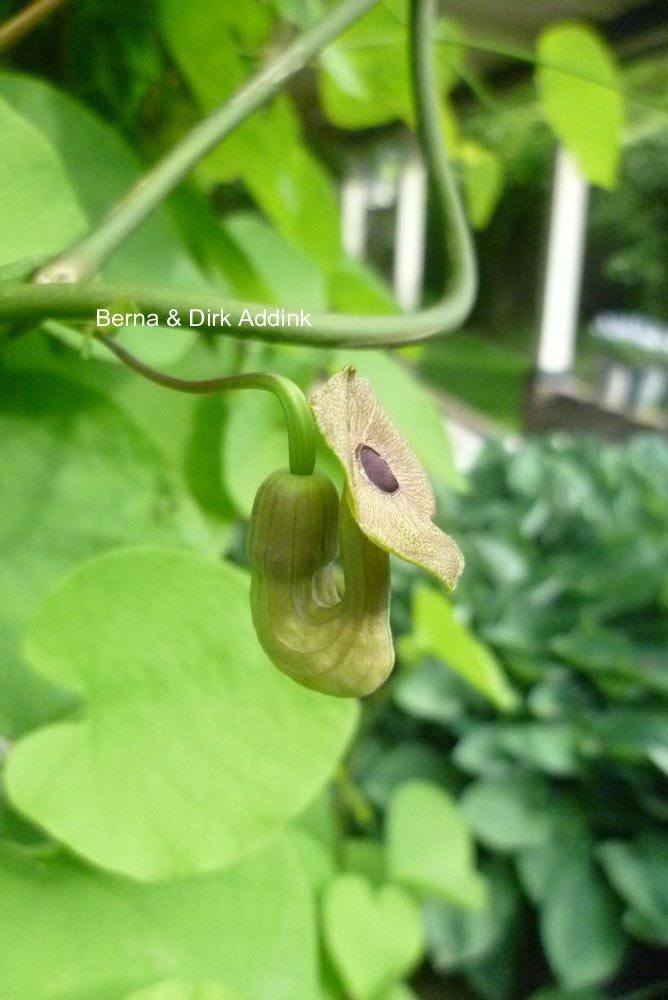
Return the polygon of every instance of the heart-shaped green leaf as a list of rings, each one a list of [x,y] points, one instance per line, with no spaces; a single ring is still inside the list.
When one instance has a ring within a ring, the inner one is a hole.
[[[540,35],[537,48],[538,63],[537,78],[545,117],[559,138],[572,152],[585,176],[594,183],[607,187],[614,186],[620,156],[624,114],[624,103],[621,81],[612,52],[603,39],[586,25],[571,23],[551,26]]]
[[[349,740],[356,717],[355,704],[329,699],[295,685],[271,666],[259,646],[251,623],[247,575],[238,568],[184,552],[144,549],[120,551],[91,561],[74,571],[47,601],[28,634],[26,649],[29,663],[47,678],[75,692],[83,704],[75,715],[24,737],[11,752],[5,775],[10,796],[19,810],[85,857],[106,868],[140,878],[161,879],[221,868],[248,854],[299,812],[322,786]]]
[[[439,896],[449,902],[474,909],[483,907],[486,897],[486,881],[476,870],[473,841],[463,816],[454,800],[438,787],[425,782],[411,782],[400,786],[390,801],[387,834],[388,866],[391,877],[426,895]]]
[[[133,1000],[294,1000],[316,995],[316,930],[308,883],[288,841],[277,837],[270,847],[222,873],[161,885],[149,885],[96,871],[62,855],[40,856],[5,845],[0,850],[0,993],[8,1000],[114,1000],[131,995]]]
[[[350,996],[355,1000],[372,1000],[378,993],[409,973],[419,961],[423,952],[423,937],[419,910],[411,898],[401,888],[386,885],[375,892],[364,878],[352,874],[339,876],[332,881],[326,891],[323,904],[323,929],[328,952]]]

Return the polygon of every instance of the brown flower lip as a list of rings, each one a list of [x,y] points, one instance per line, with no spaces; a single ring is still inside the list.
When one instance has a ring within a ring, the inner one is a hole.
[[[449,591],[455,586],[463,568],[463,557],[456,543],[433,523],[435,499],[427,474],[407,441],[382,409],[369,382],[357,376],[354,367],[348,367],[332,377],[312,394],[310,401],[317,425],[323,437],[340,462],[346,477],[344,499],[363,533],[377,546],[425,568],[440,578]]]

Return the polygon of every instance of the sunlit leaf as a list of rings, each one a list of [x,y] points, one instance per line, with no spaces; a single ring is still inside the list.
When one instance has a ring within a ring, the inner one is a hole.
[[[28,735],[16,744],[7,763],[6,780],[12,802],[23,812],[82,855],[108,869],[144,879],[166,878],[219,869],[252,852],[300,811],[323,784],[349,740],[356,717],[355,703],[326,698],[299,687],[275,670],[261,651],[251,623],[247,575],[233,566],[183,552],[145,549],[121,551],[86,563],[64,581],[45,604],[28,633],[26,659],[43,676],[75,693],[82,706],[62,721]]]
[[[456,620],[452,604],[444,595],[431,588],[421,587],[416,590],[414,600],[413,621],[414,633],[404,641],[403,652],[410,659],[426,656],[435,656],[499,707],[506,710],[511,709],[517,705],[517,697],[508,682],[497,659],[490,649],[479,641],[465,625]]]
[[[475,850],[467,824],[455,801],[440,788],[425,782],[408,782],[398,788],[390,801],[387,823],[388,870],[392,878],[424,896],[437,896],[459,906],[480,910],[486,899],[486,883],[475,867]]]
[[[0,853],[0,963],[4,996],[36,1000],[118,1000],[132,993],[132,1000],[291,1000],[314,996],[316,965],[315,925],[308,886],[289,844],[278,839],[271,847],[221,874],[158,886],[142,885],[123,878],[105,875],[66,857],[36,856],[5,846]],[[178,987],[178,982],[210,984],[208,991],[195,992]]]
[[[419,911],[411,897],[398,887],[386,885],[375,891],[362,876],[346,874],[337,876],[327,888],[323,902],[323,932],[328,952],[352,1000],[372,1000],[385,988],[413,970],[422,955],[423,942]]]
[[[624,113],[622,85],[612,52],[601,37],[588,26],[572,23],[549,27],[540,35],[537,46],[538,69],[537,78],[544,113],[548,122],[559,138],[575,157],[584,175],[593,183],[606,187],[614,186],[619,164]]]

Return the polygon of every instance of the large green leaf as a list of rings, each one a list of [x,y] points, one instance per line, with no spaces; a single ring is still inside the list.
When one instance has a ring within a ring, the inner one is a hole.
[[[621,80],[611,51],[602,38],[587,26],[573,23],[549,27],[540,36],[537,47],[538,68],[537,77],[544,113],[548,122],[559,138],[574,155],[582,171],[591,182],[606,187],[614,186],[619,162],[624,115],[624,105]]]
[[[467,824],[455,801],[437,786],[424,782],[408,782],[398,788],[390,801],[387,824],[388,871],[393,879],[426,896],[436,896],[456,905],[479,910],[486,901],[486,884],[484,878],[475,870],[475,850]]]
[[[477,640],[470,630],[456,619],[452,603],[443,595],[432,588],[420,587],[415,592],[413,610],[413,634],[403,640],[399,648],[405,658],[411,660],[426,656],[437,657],[452,670],[483,694],[499,708],[507,710],[517,706],[517,697],[507,680],[497,659],[489,648]]]
[[[288,843],[279,842],[221,874],[159,886],[142,885],[120,877],[104,875],[65,857],[34,856],[6,846],[0,854],[0,976],[3,997],[28,1000],[116,1000],[137,989],[142,1000],[267,1000],[312,1000],[315,996],[315,929],[308,885]],[[167,981],[216,984],[217,992],[176,992],[176,984],[149,990],[149,986]]]
[[[253,213],[238,213],[226,219],[222,228],[223,233],[230,237],[245,255],[256,273],[270,291],[273,301],[287,308],[320,311],[325,309],[327,301],[324,275],[321,270],[306,253],[295,248],[273,227]]]
[[[19,809],[77,852],[104,867],[140,878],[166,878],[222,868],[251,852],[302,809],[327,779],[350,737],[356,716],[355,703],[326,698],[301,688],[274,669],[260,649],[250,620],[248,576],[237,568],[185,552],[141,549],[120,551],[86,563],[66,579],[47,601],[29,631],[26,646],[27,661],[44,676],[76,694],[82,706],[64,720],[24,737],[11,752],[5,774],[10,797]]]
[[[384,886],[375,891],[365,879],[356,875],[347,874],[337,876],[326,889],[323,902],[323,932],[328,952],[352,1000],[372,1000],[395,981],[412,971],[422,955],[423,943],[419,911],[410,896],[396,886]]]
[[[68,238],[83,234],[86,228],[86,218],[68,178],[64,165],[44,135],[0,96],[0,142],[3,152],[0,162],[0,266],[26,259],[57,252]]]
[[[53,374],[12,372],[0,376],[0,432],[3,454],[0,472],[2,558],[0,562],[0,732],[13,737],[62,708],[63,700],[23,667],[18,646],[25,625],[60,575],[83,559],[116,546],[143,541],[180,543],[210,548],[213,541],[206,526],[168,465],[151,442],[109,399]]]
[[[559,980],[567,987],[573,989],[596,985],[613,975],[620,966],[624,952],[624,936],[622,932],[617,904],[610,889],[591,859],[585,853],[573,851],[555,874],[542,905],[540,917],[541,938],[550,964]]]

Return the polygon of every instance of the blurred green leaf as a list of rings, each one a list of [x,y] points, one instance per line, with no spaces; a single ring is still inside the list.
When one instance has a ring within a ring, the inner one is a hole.
[[[539,991],[531,996],[530,1000],[604,1000],[604,996],[600,991],[587,989],[581,990],[564,990],[556,988],[547,988]]]
[[[213,549],[213,539],[206,524],[172,470],[151,441],[110,400],[71,381],[52,375],[11,371],[0,375],[0,433],[3,445],[0,485],[3,518],[0,528],[3,556],[0,562],[0,731],[12,737],[60,712],[72,699],[26,670],[17,648],[26,624],[59,576],[83,559],[123,544],[161,542]]]
[[[645,938],[649,935],[653,941],[668,942],[668,842],[663,834],[646,832],[629,842],[611,841],[601,844],[598,849],[598,855],[608,879],[630,909],[634,915],[634,919],[625,923],[632,934],[641,925],[644,931],[639,936]]]
[[[457,791],[459,787],[459,777],[445,752],[418,740],[407,740],[398,743],[394,741],[388,746],[372,756],[367,765],[359,774],[358,780],[364,792],[375,804],[384,807],[396,789],[408,780],[423,780],[452,792]]]
[[[435,896],[461,907],[480,910],[485,904],[487,888],[485,880],[475,868],[475,850],[466,822],[455,801],[440,788],[425,782],[407,782],[396,790],[389,804],[387,820],[387,844],[388,870],[391,877],[424,896]]]
[[[156,985],[145,988],[127,995],[123,1000],[240,1000],[238,994],[233,994],[223,986],[214,983],[190,984],[172,981],[167,981]]]
[[[3,94],[0,98],[0,143],[5,152],[0,163],[0,189],[2,193],[2,210],[0,214],[0,265],[5,265],[38,255],[56,253],[86,230],[86,218],[76,196],[61,158],[40,130],[6,101]],[[3,93],[0,79],[0,96]]]
[[[332,855],[323,842],[314,836],[300,825],[294,824],[291,830],[290,835],[291,844],[299,858],[300,863],[314,894],[318,895],[335,874],[334,860]]]
[[[574,155],[582,171],[591,182],[606,187],[612,187],[616,179],[620,155],[624,113],[622,84],[612,52],[603,39],[588,26],[574,23],[550,26],[541,33],[537,45],[537,80],[546,119],[559,138]]]
[[[390,289],[364,262],[346,258],[328,275],[328,289],[329,305],[332,310],[351,313],[390,314],[398,312],[398,307]]]
[[[300,122],[289,98],[281,94],[269,107],[259,110],[230,135],[222,146],[209,155],[200,168],[200,174],[217,183],[241,178],[255,201],[293,246],[305,251],[322,266],[330,267],[340,258],[340,233],[338,203],[330,175],[302,141]],[[255,48],[254,55],[260,55],[259,45],[265,41],[271,24],[270,8],[253,0],[242,0],[241,4],[222,7],[211,0],[194,0],[186,5],[174,0],[161,0],[162,27],[167,44],[204,113],[219,106],[251,74],[244,53],[250,45]]]
[[[501,666],[492,652],[475,638],[466,627],[455,619],[453,606],[447,598],[430,587],[420,587],[415,591],[413,617],[414,634],[399,644],[399,651],[403,657],[409,652],[411,658],[421,655],[437,656],[448,667],[471,684],[497,706],[502,709],[509,710],[517,706],[517,697],[504,676]]]
[[[591,859],[585,855],[571,854],[555,874],[541,908],[540,918],[541,938],[552,969],[561,982],[571,990],[598,984],[611,977],[618,969],[624,956],[624,937],[621,927],[619,910],[613,895]]]
[[[434,659],[428,659],[398,677],[394,690],[394,699],[403,711],[416,718],[440,723],[450,726],[456,724],[468,707],[479,704],[484,706],[484,701],[468,683],[452,671],[444,670],[441,662]],[[422,651],[414,644],[412,636],[402,636],[399,640],[399,648],[403,660],[409,664],[414,656],[422,657]]]
[[[341,867],[344,871],[360,875],[374,886],[379,887],[387,882],[385,855],[383,847],[379,841],[362,837],[347,837],[341,845],[342,861]]]
[[[355,703],[326,698],[303,689],[276,671],[261,651],[250,620],[247,575],[231,565],[176,551],[144,549],[122,551],[85,563],[52,594],[29,631],[25,650],[29,663],[45,677],[77,694],[83,706],[64,720],[23,738],[13,749],[5,771],[9,796],[21,811],[85,857],[106,868],[144,879],[169,878],[222,868],[256,849],[305,806],[325,781],[350,738],[356,717]]]
[[[293,1000],[314,995],[316,968],[315,927],[308,887],[289,845],[278,838],[269,848],[221,874],[155,886],[103,874],[66,857],[45,857],[3,846],[0,857],[0,962],[4,995],[33,1000],[117,1000],[132,990],[171,980],[218,984],[233,992],[223,994],[227,1000]],[[152,1000],[200,1000],[200,993],[164,992],[147,992]],[[222,1000],[221,994],[203,993],[201,1000]]]
[[[471,225],[476,229],[484,229],[489,223],[503,191],[504,173],[503,161],[497,153],[475,142],[465,141],[457,145],[455,152],[457,161],[463,168],[464,189]]]
[[[485,846],[501,852],[518,850],[544,841],[550,833],[553,813],[553,804],[549,785],[536,776],[519,774],[501,779],[480,779],[469,785],[460,800],[464,815],[475,835]]]
[[[378,1000],[419,1000],[418,996],[404,983],[398,983],[391,987],[386,992],[382,993]]]
[[[506,936],[508,926],[516,919],[519,902],[519,894],[511,872],[504,864],[497,860],[483,867],[489,890],[487,904],[481,911],[473,911],[435,900],[428,900],[423,908],[429,957],[437,970],[444,972],[450,972],[486,955]]]
[[[512,769],[514,762],[520,761],[548,774],[560,777],[570,776],[577,773],[577,757],[575,751],[575,733],[573,727],[564,723],[548,725],[530,722],[505,725],[500,723],[478,726],[470,730],[459,742],[455,750],[455,762],[468,773],[492,776]]]
[[[383,124],[399,119],[411,125],[414,117],[407,39],[407,6],[400,0],[385,0],[344,32],[320,57],[319,92],[325,113],[333,124],[346,129],[361,129]],[[437,85],[440,96],[444,96],[455,84],[464,59],[463,34],[453,21],[439,19],[434,32],[441,43],[437,56]]]
[[[395,981],[402,978],[414,969],[423,954],[423,938],[419,912],[411,897],[398,887],[386,885],[374,891],[369,883],[358,875],[346,874],[337,876],[326,889],[323,902],[323,933],[328,952],[352,1000],[372,1000]]]
[[[256,215],[249,213],[231,215],[224,220],[222,227],[224,233],[235,242],[278,304],[287,308],[323,311],[327,305],[325,278],[321,270],[308,255],[291,246],[281,234]]]

